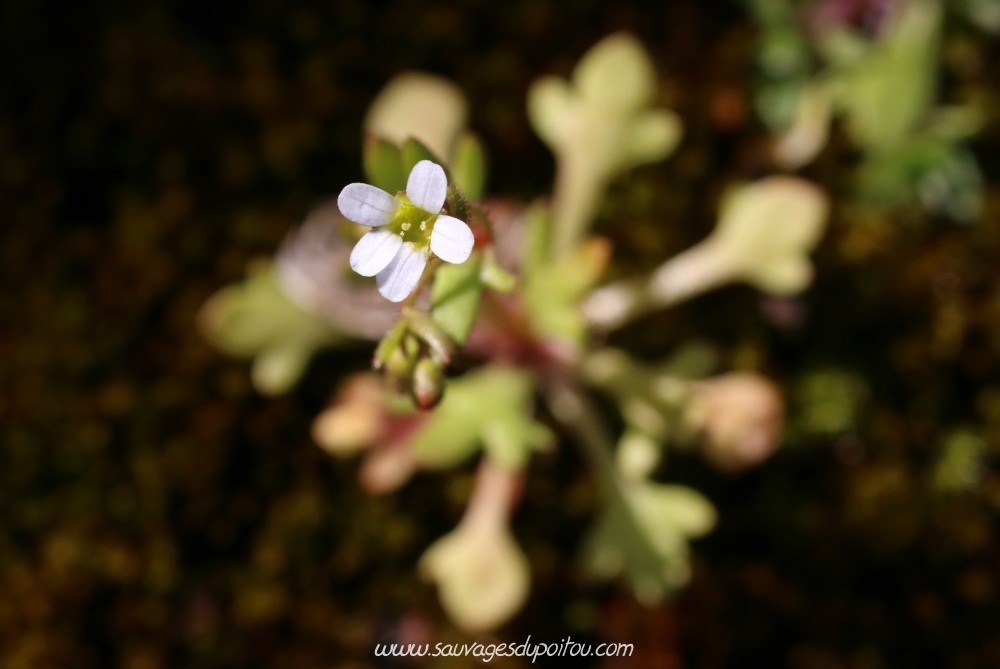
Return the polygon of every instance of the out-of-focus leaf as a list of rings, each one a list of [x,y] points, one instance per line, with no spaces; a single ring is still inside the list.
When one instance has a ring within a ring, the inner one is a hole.
[[[467,339],[476,319],[482,288],[482,283],[479,277],[482,263],[482,251],[475,250],[468,260],[461,264],[443,264],[435,274],[431,300],[431,317],[436,324],[453,339],[457,345],[463,345]]]
[[[268,347],[261,351],[254,360],[251,373],[254,386],[263,394],[274,395],[283,393],[292,387],[305,370],[310,358],[314,351],[309,347],[302,346],[301,342],[291,341],[285,344]]]
[[[483,260],[480,272],[480,278],[483,284],[500,293],[506,293],[512,291],[517,283],[517,277],[509,272],[499,265],[493,246],[486,249],[483,253]]]
[[[624,138],[624,153],[621,164],[623,168],[659,161],[673,152],[682,137],[682,125],[677,115],[665,110],[648,110],[638,114],[633,121]]]
[[[782,25],[765,31],[761,39],[759,50],[758,60],[764,73],[773,78],[784,78],[803,71],[808,66],[809,58],[807,46],[799,31],[792,25]]]
[[[461,135],[457,141],[453,156],[451,169],[455,185],[467,197],[473,200],[479,200],[483,195],[486,179],[487,162],[484,148],[474,133],[467,131]]]
[[[586,325],[578,304],[584,295],[601,277],[610,256],[610,244],[604,239],[593,237],[579,246],[574,253],[563,257],[557,261],[541,265],[525,277],[525,298],[529,316],[533,328],[540,336],[553,338],[574,346],[582,344],[586,331]]]
[[[474,519],[464,519],[455,529],[431,545],[420,559],[419,569],[424,578],[437,584],[441,604],[451,620],[464,631],[473,634],[496,628],[516,613],[529,597],[531,571],[529,562],[505,522],[491,522]]]
[[[371,105],[365,120],[365,128],[368,133],[384,138],[397,145],[401,145],[412,137],[420,141],[432,154],[445,158],[450,156],[456,138],[466,125],[467,103],[461,91],[451,82],[438,76],[415,72],[410,72],[399,75],[387,83]],[[434,160],[440,164],[446,164],[438,160]]]
[[[429,160],[444,167],[445,163],[439,158],[425,145],[416,138],[410,137],[403,143],[401,151],[403,170],[407,176],[415,165],[422,160]],[[447,167],[445,167],[446,174],[448,172]]]
[[[639,41],[629,34],[620,33],[605,38],[584,55],[573,72],[571,83],[555,77],[544,77],[533,83],[528,94],[528,115],[535,130],[556,155],[559,174],[552,208],[555,225],[551,252],[557,258],[572,252],[584,236],[609,179],[619,172],[642,163],[663,159],[676,145],[681,133],[679,117],[667,110],[652,110],[650,106],[655,96],[657,83],[652,62]]]
[[[370,183],[390,193],[395,193],[405,189],[407,173],[403,171],[402,155],[399,147],[384,139],[373,136],[368,136],[365,141],[363,158],[365,173]]]
[[[774,132],[785,132],[794,123],[801,95],[805,85],[803,81],[796,79],[789,81],[783,81],[764,85],[759,88],[755,98],[756,111],[767,126]]]
[[[602,40],[584,54],[573,72],[573,84],[583,97],[595,103],[631,110],[647,105],[651,102],[656,90],[656,74],[650,59],[640,42],[634,37],[626,33],[618,33]]]
[[[941,9],[937,0],[914,0],[900,5],[898,13],[884,31],[870,53],[842,73],[840,99],[846,110],[849,128],[859,143],[869,151],[882,152],[894,150],[913,132],[925,117],[933,99],[937,70],[936,60]]]
[[[522,265],[523,271],[526,277],[542,270],[548,259],[553,222],[550,209],[543,201],[535,201],[528,209],[526,213],[527,232],[524,245]]]
[[[723,205],[717,228],[707,243],[716,245],[717,260],[730,267],[734,277],[744,279],[766,292],[785,295],[801,292],[812,279],[812,269],[808,254],[818,243],[824,231],[828,210],[828,201],[823,191],[809,182],[791,177],[769,177],[734,191]]]
[[[1000,33],[1000,0],[961,0],[957,3],[966,13],[970,20],[980,28],[988,32],[995,34]]]
[[[715,512],[711,504],[695,491],[681,486],[642,483],[617,484],[584,547],[585,564],[593,575],[603,578],[625,577],[637,599],[648,605],[655,605],[668,593],[682,586],[690,576],[688,541],[709,531],[715,525]]]
[[[799,98],[794,124],[779,140],[774,151],[775,160],[783,167],[794,169],[811,162],[827,143],[832,116],[832,105],[831,94],[827,86],[822,83],[813,83],[803,89]]]
[[[470,456],[481,444],[485,444],[499,464],[511,467],[522,466],[530,452],[548,444],[548,430],[530,416],[533,387],[531,375],[524,371],[498,366],[489,366],[460,378],[449,381],[443,399],[424,425],[414,434],[410,443],[413,454],[425,467],[447,468]]]
[[[508,420],[488,421],[483,427],[482,436],[485,450],[492,461],[505,468],[512,470],[521,469],[527,465],[527,461],[532,451],[542,449],[553,442],[553,436],[550,430],[540,423],[528,420]]]
[[[261,393],[278,394],[286,391],[298,380],[312,355],[318,350],[342,340],[324,321],[306,312],[289,300],[278,286],[270,262],[251,268],[246,282],[224,288],[211,297],[199,312],[199,323],[204,334],[216,347],[233,356],[255,358],[252,375],[255,386]]]
[[[982,211],[983,187],[983,179],[976,161],[969,151],[963,147],[953,147],[936,166],[923,175],[918,186],[918,191],[925,206],[931,213],[942,213],[957,221],[964,222],[971,222],[977,219]]]

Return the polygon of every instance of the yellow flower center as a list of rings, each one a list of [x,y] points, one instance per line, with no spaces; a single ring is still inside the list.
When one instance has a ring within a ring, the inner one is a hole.
[[[393,233],[401,236],[404,242],[410,243],[420,248],[429,246],[430,236],[438,214],[432,214],[406,201],[400,196],[402,203],[388,227]]]

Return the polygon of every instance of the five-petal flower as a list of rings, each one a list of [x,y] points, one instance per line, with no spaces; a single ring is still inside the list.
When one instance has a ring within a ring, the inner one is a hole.
[[[460,264],[470,256],[474,243],[473,232],[463,220],[441,213],[447,194],[447,177],[442,167],[428,160],[421,160],[410,171],[405,192],[394,196],[372,185],[355,182],[344,187],[338,198],[338,206],[342,214],[353,222],[373,228],[360,239],[351,254],[350,263],[352,269],[363,276],[377,276],[378,291],[391,302],[400,302],[412,293],[424,271],[431,252],[446,262]]]

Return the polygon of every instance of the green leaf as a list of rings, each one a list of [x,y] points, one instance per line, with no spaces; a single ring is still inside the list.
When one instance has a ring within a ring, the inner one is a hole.
[[[250,270],[246,282],[228,286],[219,291],[206,302],[199,314],[199,325],[210,342],[225,353],[236,357],[255,358],[252,376],[256,388],[264,394],[278,394],[286,391],[298,380],[312,355],[319,349],[338,343],[341,339],[326,322],[305,311],[289,300],[278,285],[270,263]]]
[[[486,177],[486,160],[484,148],[474,133],[467,131],[459,137],[454,153],[452,164],[452,172],[455,185],[469,198],[473,200],[479,200],[483,194]]]
[[[625,577],[638,600],[648,605],[656,604],[665,595],[683,585],[690,576],[688,539],[707,533],[715,524],[715,512],[711,504],[697,492],[682,486],[642,483],[626,485],[616,481],[606,506],[585,544],[584,555],[587,567],[594,575],[604,578]]]
[[[525,242],[523,267],[526,275],[530,275],[540,270],[546,264],[549,251],[553,221],[550,209],[542,200],[533,202],[526,212],[527,230]]]
[[[496,258],[496,253],[491,245],[484,251],[482,267],[480,273],[480,278],[485,285],[498,292],[503,293],[507,293],[513,290],[517,283],[517,277],[500,266]]]
[[[443,399],[424,425],[415,433],[410,443],[413,454],[424,467],[445,468],[455,465],[473,454],[481,444],[486,444],[491,457],[499,458],[498,463],[510,467],[522,466],[530,452],[548,443],[549,435],[547,429],[532,418],[530,413],[533,384],[531,375],[525,371],[499,366],[489,366],[460,378],[449,381]]]
[[[476,318],[482,289],[480,277],[480,269],[482,262],[482,252],[474,251],[471,257],[462,264],[444,264],[436,271],[432,291],[432,302],[431,317],[436,325],[451,337],[457,345],[465,344]]]
[[[378,370],[386,363],[402,342],[403,338],[406,334],[408,330],[408,322],[404,319],[400,319],[385,335],[377,346],[373,359],[373,367]]]
[[[804,81],[797,78],[776,83],[762,85],[758,90],[755,99],[755,106],[757,112],[768,127],[774,132],[784,132],[793,125],[800,98],[806,85]]]
[[[404,172],[402,154],[400,148],[385,139],[369,135],[365,141],[363,156],[364,170],[370,183],[392,194],[405,189],[407,172]]]
[[[586,331],[586,325],[578,305],[583,296],[596,282],[602,274],[610,255],[610,246],[607,241],[599,238],[592,238],[578,246],[576,250],[557,261],[544,264],[525,276],[525,296],[528,313],[533,329],[542,336],[558,339],[571,344],[582,344]]]
[[[305,370],[314,351],[313,347],[304,342],[291,341],[265,349],[256,357],[252,366],[251,375],[254,386],[260,392],[267,395],[277,395],[288,391],[298,380]]]
[[[444,162],[432,153],[430,149],[416,138],[411,137],[404,142],[401,152],[403,171],[404,175],[408,176],[413,167],[422,160],[429,160],[444,167]]]
[[[523,414],[513,412],[498,419],[487,422],[482,427],[481,434],[485,449],[491,460],[500,466],[510,470],[518,470],[524,468],[532,451],[544,449],[553,443],[553,435],[546,427],[530,419]]]

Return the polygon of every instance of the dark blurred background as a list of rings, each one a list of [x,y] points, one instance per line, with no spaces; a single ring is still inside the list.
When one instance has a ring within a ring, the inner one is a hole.
[[[419,68],[454,79],[470,99],[472,125],[492,154],[490,190],[528,199],[548,191],[554,163],[524,118],[525,91],[534,77],[568,73],[581,53],[606,34],[625,29],[640,35],[659,67],[662,100],[683,116],[686,138],[677,156],[615,182],[597,230],[615,240],[619,266],[648,267],[706,234],[724,183],[765,174],[764,131],[752,114],[754,30],[743,7],[730,1],[608,2],[197,2],[151,3],[1,0],[0,13],[0,666],[7,668],[323,667],[406,666],[373,657],[374,643],[389,640],[460,641],[413,568],[423,549],[457,522],[471,483],[471,467],[452,475],[424,474],[399,493],[375,499],[358,490],[353,462],[332,461],[309,440],[309,425],[345,373],[367,368],[369,349],[323,353],[291,395],[263,399],[249,386],[248,365],[211,350],[195,329],[196,310],[220,286],[242,279],[247,261],[272,252],[311,207],[360,177],[361,118],[374,95],[394,73]],[[774,305],[747,288],[731,288],[632,327],[616,341],[652,358],[695,336],[710,342],[732,360],[761,359],[785,387],[797,425],[796,389],[807,371],[827,369],[866,389],[861,408],[831,437],[791,430],[787,449],[761,468],[738,478],[719,475],[693,459],[672,458],[664,475],[702,490],[719,508],[720,527],[695,547],[695,579],[676,600],[648,611],[615,586],[586,583],[574,570],[576,546],[595,507],[593,485],[571,443],[534,463],[514,529],[532,561],[534,587],[528,607],[496,637],[502,641],[588,639],[635,643],[636,654],[606,667],[1000,667],[997,522],[1000,481],[988,464],[976,491],[944,497],[930,492],[921,473],[950,429],[976,424],[991,445],[1000,425],[996,264],[1000,235],[995,187],[987,193],[987,215],[973,227],[871,225],[862,233],[838,218],[819,255],[819,281],[802,302]],[[837,198],[853,156],[837,149],[809,170]],[[994,120],[976,147],[990,181],[998,134]],[[992,91],[997,44],[981,41],[981,87]],[[790,307],[804,318],[775,317]]]

